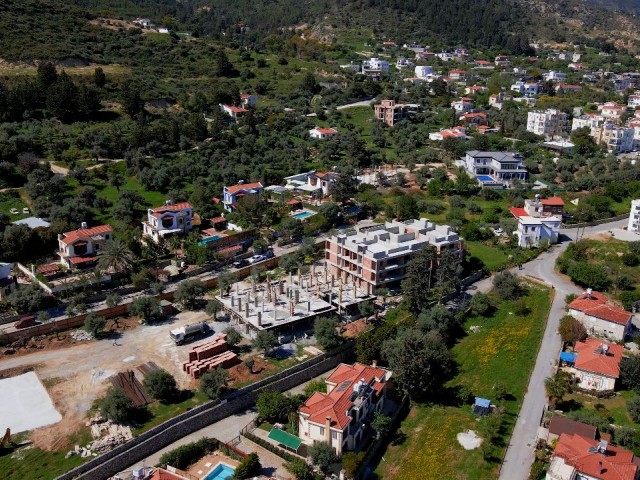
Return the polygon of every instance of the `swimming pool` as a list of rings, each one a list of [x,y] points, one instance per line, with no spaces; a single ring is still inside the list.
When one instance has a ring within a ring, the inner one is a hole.
[[[310,216],[314,215],[314,213],[309,211],[305,211],[292,215],[292,217],[297,219],[301,220]]]
[[[214,236],[207,237],[201,240],[198,244],[200,246],[206,245],[215,241],[223,237],[220,235],[212,235]]]
[[[235,469],[223,463],[219,463],[213,470],[212,469],[203,480],[225,480],[233,476]]]
[[[487,175],[477,175],[476,178],[482,182],[485,183],[490,183],[497,182],[496,180],[491,177]]]

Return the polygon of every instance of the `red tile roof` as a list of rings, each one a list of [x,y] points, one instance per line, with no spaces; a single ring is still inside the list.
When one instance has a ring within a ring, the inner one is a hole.
[[[161,213],[171,211],[171,212],[180,211],[186,209],[192,208],[191,204],[187,202],[181,202],[183,203],[179,203],[172,205],[167,205],[153,208],[152,211],[156,213]]]
[[[69,257],[69,261],[73,264],[75,265],[90,262],[96,260],[96,256],[94,255],[87,255],[83,256]]]
[[[518,207],[512,207],[509,209],[513,216],[517,218],[521,217],[528,216],[528,214],[524,208]]]
[[[233,194],[240,191],[245,190],[258,189],[263,188],[263,185],[259,182],[253,182],[255,183],[240,184],[228,187],[224,187],[229,194]]]
[[[217,217],[215,217],[210,219],[210,221],[212,224],[221,223],[226,221],[225,217],[221,216]]]
[[[60,264],[56,263],[51,263],[53,264],[47,264],[38,266],[36,270],[37,273],[46,274],[57,272],[60,268]]]
[[[596,427],[572,420],[561,415],[556,414],[552,418],[549,425],[549,434],[560,435],[564,433],[573,435],[574,433],[590,439],[596,439]]]
[[[633,462],[635,454],[622,448],[613,446],[607,446],[606,453],[590,452],[590,448],[598,446],[598,441],[575,434],[571,435],[565,433],[560,436],[553,455],[564,459],[565,463],[572,466],[585,475],[604,480],[634,480],[638,469],[637,465]]]
[[[578,297],[569,304],[569,308],[582,312],[587,315],[622,325],[627,325],[631,320],[631,313],[607,303],[607,298],[599,292],[592,292],[591,295],[584,293]]]
[[[336,134],[338,133],[336,129],[332,128],[315,127],[314,130],[315,130],[320,133],[326,135]]]
[[[352,366],[341,363],[332,374],[326,379],[327,384],[336,385],[329,394],[315,392],[298,410],[303,414],[309,415],[309,421],[318,424],[325,425],[327,417],[330,417],[331,426],[343,430],[352,419],[346,415],[353,403],[350,398],[353,391],[353,385],[362,379],[379,394],[385,386],[384,380],[387,370],[357,363]]]
[[[542,205],[551,206],[564,206],[564,202],[562,198],[561,197],[553,196],[555,197],[551,197],[544,199],[541,200]]]
[[[185,477],[169,472],[163,469],[158,469],[152,475],[149,480],[185,480]]]
[[[596,373],[610,377],[618,378],[620,372],[619,365],[622,358],[623,347],[619,345],[605,342],[589,337],[583,342],[576,342],[575,349],[578,354],[574,364],[576,369]],[[601,345],[608,345],[608,350],[607,355],[595,352],[602,349]]]
[[[244,94],[240,94],[240,98],[245,99],[249,98],[253,95],[252,94],[242,93]]]
[[[223,104],[224,109],[232,112],[237,114],[238,113],[244,113],[248,112],[248,110],[243,108],[230,105]]]
[[[62,242],[66,244],[70,244],[79,239],[85,238],[107,233],[112,233],[113,229],[110,225],[101,225],[95,227],[84,229],[80,229],[72,231],[66,232],[63,235]]]

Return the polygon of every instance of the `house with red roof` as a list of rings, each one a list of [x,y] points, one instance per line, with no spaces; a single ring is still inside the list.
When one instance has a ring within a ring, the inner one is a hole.
[[[631,329],[633,314],[623,309],[609,303],[606,296],[598,292],[587,289],[587,291],[572,301],[568,306],[568,313],[581,322],[589,334],[594,335],[602,336],[615,341],[623,341]]]
[[[634,455],[631,451],[615,446],[610,446],[606,440],[596,440],[576,434],[562,433],[559,438],[552,456],[549,468],[546,474],[545,480],[636,480],[638,476],[638,465]]]
[[[326,128],[317,126],[313,129],[309,130],[309,134],[312,138],[317,139],[324,139],[332,137],[338,133],[337,129],[330,127]]]
[[[225,186],[223,189],[223,202],[224,208],[228,211],[233,211],[238,201],[242,198],[249,196],[259,196],[264,189],[263,185],[259,182],[255,182],[251,183],[241,183],[231,186]]]
[[[462,115],[459,120],[462,122],[467,123],[471,126],[486,125],[487,123],[487,114],[483,112],[473,112],[467,113]]]
[[[86,222],[82,222],[80,229],[67,232],[58,235],[58,254],[60,258],[60,263],[69,268],[84,268],[93,266],[106,242],[113,240],[113,228],[109,225],[102,225],[89,228]]]
[[[355,363],[354,365],[340,364],[336,369],[325,381],[327,385],[327,393],[316,392],[298,409],[299,425],[299,436],[305,444],[312,445],[316,442],[324,442],[331,446],[336,454],[340,455],[346,450],[353,450],[362,442],[366,425],[370,423],[375,412],[383,409],[386,396],[386,388],[392,372],[379,367]]]
[[[607,390],[614,390],[616,381],[619,377],[620,373],[620,363],[622,359],[623,347],[617,344],[605,342],[589,336],[584,342],[576,342],[574,349],[575,351],[573,365],[570,370],[579,381],[578,386],[583,389],[600,391]]]
[[[164,206],[148,209],[147,214],[147,220],[142,222],[143,230],[143,237],[150,239],[157,243],[162,239],[178,234],[183,235],[192,231],[193,225],[193,208],[191,204],[186,202],[182,202],[177,204],[169,203]]]
[[[218,104],[221,111],[230,117],[236,122],[245,114],[249,111],[244,108],[231,105],[223,104]]]
[[[243,93],[241,94],[240,95],[240,99],[242,107],[247,108],[252,107],[256,107],[257,105],[257,98],[255,95],[247,93]]]
[[[429,140],[436,141],[442,141],[446,139],[465,140],[469,138],[466,134],[466,128],[459,126],[449,129],[445,129],[438,132],[430,133],[429,136]]]

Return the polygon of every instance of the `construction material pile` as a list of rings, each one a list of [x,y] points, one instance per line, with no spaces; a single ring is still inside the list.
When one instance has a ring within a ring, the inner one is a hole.
[[[219,368],[229,368],[240,363],[237,354],[228,350],[228,345],[226,339],[226,334],[217,334],[209,341],[200,345],[193,347],[189,354],[189,361],[183,364],[183,370],[195,379],[199,379],[204,373],[212,369]]]
[[[120,372],[116,375],[109,378],[110,382],[116,387],[122,389],[126,395],[130,398],[133,403],[134,407],[140,407],[152,402],[153,400],[147,393],[140,382],[136,377],[133,371],[128,370],[124,372]]]
[[[91,456],[96,456],[111,450],[117,446],[122,444],[133,438],[132,432],[130,427],[116,424],[106,419],[99,414],[95,414],[85,425],[91,427],[91,433],[93,440],[84,447],[77,445],[70,451],[66,454],[66,458],[77,455],[83,458]]]

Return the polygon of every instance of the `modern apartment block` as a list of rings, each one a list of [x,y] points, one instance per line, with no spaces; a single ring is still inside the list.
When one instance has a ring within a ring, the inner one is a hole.
[[[634,128],[630,127],[621,127],[610,123],[606,123],[600,127],[593,130],[592,135],[597,144],[605,144],[609,153],[617,153],[632,152],[634,145]]]
[[[448,248],[462,259],[463,253],[463,239],[447,225],[437,225],[423,218],[416,220],[387,222],[361,231],[336,235],[327,240],[325,246],[325,258],[332,274],[346,282],[357,284],[361,288],[376,288],[396,285],[405,277],[407,264],[421,248],[427,245],[433,245],[439,253]]]
[[[628,231],[633,232],[640,232],[640,199],[636,199],[631,201],[631,208],[629,216],[628,227]]]
[[[530,111],[528,114],[526,131],[543,136],[546,138],[551,138],[563,135],[567,126],[567,121],[568,117],[566,113],[555,109],[549,109],[545,110]]]
[[[528,174],[527,170],[524,166],[524,157],[518,153],[506,152],[484,152],[475,150],[466,152],[466,156],[462,161],[467,172],[473,177],[477,178],[482,182],[486,181],[501,182],[517,179],[522,180],[526,180]]]
[[[374,106],[375,117],[384,123],[389,126],[394,126],[395,123],[407,118],[412,114],[419,112],[419,105],[415,104],[398,104],[393,100],[388,99],[386,100],[382,100],[381,103]]]

